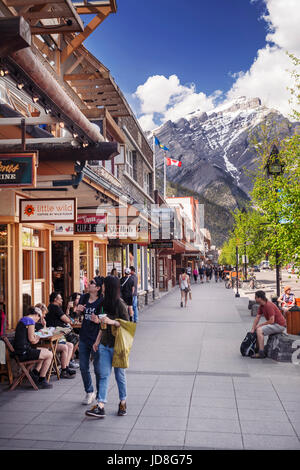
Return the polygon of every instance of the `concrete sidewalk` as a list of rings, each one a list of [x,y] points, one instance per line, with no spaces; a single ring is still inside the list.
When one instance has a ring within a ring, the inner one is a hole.
[[[87,407],[80,405],[84,394],[80,374],[73,381],[51,379],[54,385],[53,390],[34,391],[26,386],[10,393],[1,384],[0,401],[0,449],[218,449],[300,449],[300,366],[275,362],[269,359],[257,360],[241,357],[239,350],[240,344],[253,321],[247,308],[248,302],[246,298],[235,299],[233,291],[225,289],[223,283],[212,283],[193,286],[193,298],[187,308],[180,308],[179,291],[172,292],[141,313],[128,371],[128,416],[117,417],[118,395],[113,374],[106,411],[107,417],[102,420],[85,417],[84,413]]]

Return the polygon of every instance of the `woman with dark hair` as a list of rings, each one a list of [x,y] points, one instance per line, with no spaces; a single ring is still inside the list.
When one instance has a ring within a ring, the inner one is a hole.
[[[185,301],[185,307],[187,306],[187,302],[188,294],[190,290],[190,278],[188,274],[186,273],[186,269],[184,268],[181,269],[181,273],[179,276],[179,285],[181,293],[181,301],[180,306],[183,307],[183,301]]]
[[[120,283],[119,279],[113,276],[109,276],[104,279],[103,290],[104,297],[101,308],[102,315],[100,315],[101,327],[93,347],[95,353],[100,354],[100,379],[97,385],[98,391],[97,398],[97,405],[90,410],[86,411],[86,415],[99,418],[105,417],[105,413],[104,406],[107,401],[107,397],[109,381],[112,369],[112,364],[115,341],[115,337],[112,333],[112,326],[119,328],[121,324],[115,319],[129,320],[127,306],[120,296]],[[125,369],[121,368],[114,368],[115,376],[119,392],[119,397],[120,401],[118,411],[118,416],[124,416],[127,414],[126,407],[126,398],[127,390]]]

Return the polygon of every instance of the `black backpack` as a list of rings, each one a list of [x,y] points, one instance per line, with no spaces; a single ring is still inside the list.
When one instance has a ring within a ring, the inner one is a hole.
[[[242,356],[250,356],[254,355],[256,351],[256,347],[257,337],[256,332],[254,333],[248,332],[245,338],[241,344],[240,349]]]

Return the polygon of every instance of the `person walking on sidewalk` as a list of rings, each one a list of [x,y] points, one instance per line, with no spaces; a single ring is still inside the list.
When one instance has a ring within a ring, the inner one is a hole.
[[[137,297],[138,289],[138,278],[135,272],[135,268],[134,266],[130,266],[131,274],[131,278],[132,278],[134,282],[133,299],[132,308],[133,306],[133,320],[136,324],[138,321],[138,295]]]
[[[80,332],[79,355],[81,374],[86,395],[82,403],[84,405],[89,405],[94,401],[95,397],[92,380],[90,372],[90,357],[92,353],[94,357],[94,371],[96,378],[97,387],[100,379],[100,361],[99,352],[93,353],[93,345],[99,332],[100,326],[100,320],[99,316],[101,312],[101,306],[102,300],[101,289],[102,285],[99,279],[92,279],[89,284],[88,289],[88,293],[81,296],[77,310],[80,314],[84,314]]]
[[[195,284],[197,283],[198,275],[199,274],[198,269],[196,266],[195,269],[193,271],[194,280]]]
[[[204,284],[202,283],[204,283],[204,278],[205,270],[203,266],[200,266],[199,271],[200,283]]]
[[[127,304],[128,308],[129,315],[130,321],[133,321],[133,301],[134,285],[134,281],[131,275],[131,272],[129,268],[125,268],[125,275],[121,278],[120,282],[121,296],[125,303]]]
[[[122,319],[128,321],[128,311],[126,303],[120,297],[120,280],[114,277],[109,276],[105,278],[103,291],[104,295],[104,299],[102,304],[102,308],[104,316],[101,319],[101,328],[94,343],[93,348],[96,354],[100,355],[100,374],[97,386],[98,391],[97,396],[97,405],[90,410],[86,411],[86,415],[92,417],[101,418],[105,418],[105,411],[104,407],[107,402],[107,398],[109,381],[112,369],[112,365],[115,341],[115,337],[112,333],[112,325],[119,328],[120,324],[116,319]],[[126,405],[127,393],[127,387],[125,369],[121,368],[114,368],[115,377],[118,388],[120,401],[118,411],[118,416],[125,416],[127,413]]]
[[[252,327],[251,333],[256,332],[259,352],[250,357],[256,359],[260,359],[265,358],[264,349],[264,336],[281,333],[285,331],[286,321],[280,310],[278,308],[273,302],[267,300],[265,292],[260,290],[255,293],[255,300],[260,306]],[[262,314],[265,318],[266,322],[259,324]]]
[[[216,266],[214,266],[213,270],[216,284],[218,281],[219,274],[218,270],[218,267]]]
[[[207,282],[209,282],[211,277],[211,273],[209,265],[207,265],[205,269],[206,281]]]
[[[181,269],[181,273],[179,276],[179,286],[181,294],[181,302],[180,306],[183,307],[183,300],[185,303],[185,308],[187,305],[188,294],[190,290],[190,279],[184,268]]]

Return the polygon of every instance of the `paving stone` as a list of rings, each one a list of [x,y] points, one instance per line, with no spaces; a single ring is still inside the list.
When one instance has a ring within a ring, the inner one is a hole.
[[[59,426],[46,424],[40,425],[42,424],[37,424],[33,425],[29,424],[30,425],[26,425],[26,434],[24,431],[20,431],[15,435],[15,439],[26,438],[34,440],[55,441],[65,441],[73,433],[77,426]]]
[[[152,430],[134,429],[130,434],[126,443],[126,444],[131,445],[137,444],[138,445],[153,445],[159,446],[170,445],[171,443],[175,446],[183,446],[184,443],[185,431],[161,430]]]
[[[282,403],[286,411],[300,411],[300,402],[298,401],[288,401],[282,400]]]
[[[5,426],[5,424],[27,424],[31,422],[40,412],[30,411],[19,411],[17,412],[13,410],[8,411],[2,410],[0,412],[0,422],[1,426]]]
[[[159,416],[170,417],[174,416],[175,410],[174,406],[151,406],[147,404],[144,407],[141,412],[141,416]],[[176,416],[179,417],[187,417],[188,415],[189,410],[188,406],[180,406],[176,407]]]
[[[300,423],[300,411],[287,411],[287,414],[292,423],[298,423],[296,424]]]
[[[283,410],[282,406],[279,400],[267,401],[247,399],[237,399],[238,408],[241,409],[263,410]]]
[[[69,442],[91,443],[100,444],[110,444],[114,445],[117,444],[122,445],[125,443],[128,436],[128,431],[124,431],[119,429],[109,429],[103,428],[103,433],[96,429],[88,426],[81,425],[73,434],[66,439]]]
[[[267,436],[267,435],[288,436],[295,436],[295,433],[290,423],[286,422],[275,421],[271,420],[267,421],[264,416],[261,416],[261,421],[247,421],[241,420],[241,426],[243,434],[259,434]]]
[[[159,429],[164,430],[185,430],[187,425],[187,418],[185,417],[180,418],[176,416],[169,417],[163,416],[165,417],[151,416],[140,416],[135,424],[134,429],[146,429],[155,430]]]
[[[281,436],[273,436],[267,439],[265,435],[252,435],[248,434],[243,436],[244,444],[245,449],[254,450],[300,450],[300,443],[297,437]]]
[[[241,432],[238,420],[236,419],[228,419],[224,420],[222,419],[200,418],[202,419],[196,418],[190,418],[188,422],[188,426],[187,427],[188,431],[197,431],[220,432],[239,433]]]
[[[237,410],[236,408],[222,408],[206,407],[201,404],[203,403],[199,403],[199,406],[197,405],[191,407],[190,412],[190,417],[193,418],[206,419],[204,418],[211,419],[222,419],[220,420],[229,419],[235,419],[238,417]]]
[[[200,448],[219,449],[238,450],[242,450],[243,446],[241,434],[209,432],[203,432],[187,431],[186,437],[185,446],[188,446]]]
[[[264,410],[263,411],[263,419],[269,421],[279,422],[283,422],[288,423],[289,421],[287,415],[284,410],[275,410],[271,409],[271,410],[266,409]],[[255,409],[239,409],[238,413],[239,413],[240,420],[255,421],[261,421],[262,419],[262,414],[261,409],[258,413]]]
[[[231,408],[235,409],[236,407],[236,401],[234,397],[230,398],[223,398],[205,397],[201,397],[200,401],[198,397],[193,397],[192,402],[192,407],[197,406],[197,405],[202,406],[216,408]]]

